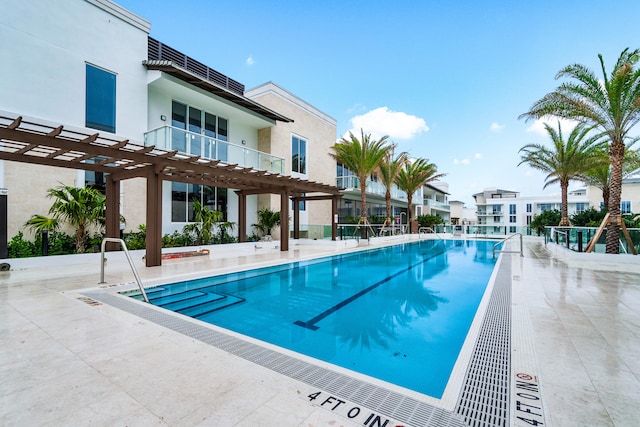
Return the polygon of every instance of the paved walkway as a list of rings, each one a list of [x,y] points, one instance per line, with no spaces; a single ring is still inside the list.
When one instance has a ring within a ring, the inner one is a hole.
[[[74,425],[269,426],[362,426],[365,419],[353,421],[308,401],[311,387],[110,306],[81,298],[77,291],[98,286],[99,266],[91,265],[0,272],[0,426]],[[538,371],[543,414],[546,426],[640,426],[640,261],[617,268],[615,261],[606,264],[582,263],[577,267],[554,258],[540,242],[526,242],[525,258],[505,253],[512,258],[514,310],[532,330],[532,349],[525,355],[513,354],[514,359],[529,358]],[[213,253],[209,259],[168,260],[162,267],[139,268],[143,281],[150,282],[173,276],[185,277],[206,271],[219,271],[251,265],[262,265],[336,253],[335,247],[299,247],[287,253],[269,249],[249,255]],[[107,284],[130,282],[132,277],[126,261],[107,266]],[[528,414],[511,407],[512,421],[524,425],[516,416]]]

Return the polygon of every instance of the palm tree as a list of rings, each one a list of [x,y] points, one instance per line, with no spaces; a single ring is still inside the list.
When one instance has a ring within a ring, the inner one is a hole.
[[[83,253],[85,250],[85,242],[87,230],[92,225],[99,226],[104,215],[105,205],[105,196],[97,190],[93,188],[79,188],[71,186],[62,186],[48,190],[47,197],[56,199],[49,210],[54,219],[65,221],[75,228],[75,237],[76,253]]]
[[[603,195],[603,203],[606,209],[609,205],[611,171],[609,155],[605,150],[600,153],[600,158],[597,164],[582,174],[578,179],[582,180],[585,184],[593,186],[600,189]],[[627,144],[625,151],[623,163],[623,173],[622,178],[624,179],[636,172],[640,167],[640,153],[629,149],[631,144]]]
[[[564,83],[534,103],[530,110],[518,118],[537,119],[548,116],[567,118],[589,123],[609,139],[609,154],[611,166],[610,198],[608,208],[610,216],[607,226],[606,245],[606,253],[619,253],[620,213],[620,204],[624,153],[630,130],[640,121],[640,69],[634,69],[640,57],[640,49],[631,51],[627,48],[620,55],[610,75],[607,74],[602,54],[598,55],[602,71],[603,78],[599,79],[593,71],[581,64],[569,65],[558,72],[556,79],[568,77],[573,80]]]
[[[331,147],[334,152],[329,154],[357,176],[360,184],[361,204],[361,216],[358,224],[364,224],[365,226],[362,230],[362,237],[366,239],[367,233],[366,225],[368,225],[367,217],[366,196],[366,180],[379,166],[390,147],[387,143],[388,136],[384,136],[378,140],[372,139],[370,134],[365,134],[361,128],[361,138],[359,139],[349,132],[349,138],[342,137],[340,141]]]
[[[252,227],[262,234],[262,237],[267,236],[271,234],[271,230],[276,226],[280,224],[281,216],[280,211],[273,211],[267,208],[264,208],[257,211],[258,223],[256,224],[252,224]]]
[[[578,124],[571,132],[567,141],[564,140],[560,122],[557,130],[545,123],[545,128],[553,144],[552,149],[540,144],[527,144],[519,150],[522,154],[519,165],[526,163],[533,168],[547,173],[544,188],[552,184],[560,183],[562,197],[560,226],[572,226],[568,216],[568,187],[571,180],[577,179],[586,171],[598,164],[601,159],[601,144],[599,135],[587,137],[591,129],[584,123]]]
[[[429,163],[427,159],[419,158],[415,160],[406,162],[397,177],[396,183],[400,189],[406,192],[408,197],[408,223],[411,224],[412,218],[412,198],[414,193],[427,183],[444,177],[447,174],[437,174],[437,165]]]
[[[205,244],[211,244],[213,233],[212,229],[217,222],[222,221],[223,217],[223,213],[222,212],[210,209],[206,206],[202,205],[198,200],[193,200],[193,206],[196,222],[188,224],[183,227],[183,231],[186,233],[193,233],[196,237],[196,244],[200,245]]]
[[[381,182],[385,186],[386,216],[384,226],[391,224],[391,189],[395,182],[400,171],[408,160],[408,153],[403,152],[394,157],[394,150],[397,146],[393,143],[388,151],[384,156],[382,161],[378,167],[377,174]]]

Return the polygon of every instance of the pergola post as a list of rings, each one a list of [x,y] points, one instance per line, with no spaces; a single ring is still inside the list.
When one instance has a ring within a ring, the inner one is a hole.
[[[120,238],[120,181],[113,178],[112,174],[106,175],[105,190],[106,194],[105,225],[105,237],[110,238]],[[116,243],[108,242],[105,247],[107,251],[112,251],[119,250],[120,246]]]
[[[246,242],[246,194],[241,191],[236,191],[238,198],[238,242]]]
[[[146,267],[160,266],[162,257],[161,250],[162,252],[162,180],[158,172],[153,168],[149,168],[147,174],[147,185],[146,228]]]
[[[300,237],[300,217],[299,219],[300,214],[299,205],[300,201],[301,200],[296,197],[292,197],[293,207],[293,238],[295,239],[299,239]]]
[[[280,229],[281,233],[280,240],[280,251],[288,251],[289,243],[289,194],[286,190],[282,190],[280,194],[281,201],[280,214]]]
[[[334,196],[331,200],[332,205],[331,212],[332,210],[331,217],[331,225],[332,241],[333,241],[337,240],[338,222],[338,199],[342,196]]]

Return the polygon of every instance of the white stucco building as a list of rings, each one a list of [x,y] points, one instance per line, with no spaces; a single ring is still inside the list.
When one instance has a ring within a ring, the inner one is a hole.
[[[0,36],[6,61],[0,70],[0,110],[9,122],[17,116],[90,134],[97,132],[134,143],[240,166],[335,186],[335,162],[326,154],[336,138],[336,123],[334,119],[271,82],[246,92],[244,85],[150,36],[151,23],[109,0],[5,0],[0,17]],[[51,202],[45,196],[48,189],[59,185],[90,186],[104,190],[104,173],[0,160],[0,186],[8,191],[8,237],[15,235],[32,214],[46,214]],[[162,183],[162,234],[180,230],[193,219],[194,200],[222,212],[226,221],[238,222],[239,199],[232,187],[211,186],[165,179]],[[147,219],[145,203],[145,179],[131,178],[120,183],[120,213],[126,218],[127,230],[134,230]],[[247,214],[244,230],[236,230],[236,234],[251,234],[259,207],[280,207],[279,196],[248,194],[245,201]],[[300,223],[330,223],[331,201],[313,201],[314,210],[301,209]],[[87,158],[84,163],[107,161],[100,158]]]

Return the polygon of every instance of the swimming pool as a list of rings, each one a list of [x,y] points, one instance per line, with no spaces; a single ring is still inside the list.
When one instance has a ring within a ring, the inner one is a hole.
[[[152,303],[215,325],[437,398],[441,397],[487,285],[495,263],[492,252],[494,242],[429,240],[343,255],[149,288],[147,292]]]

